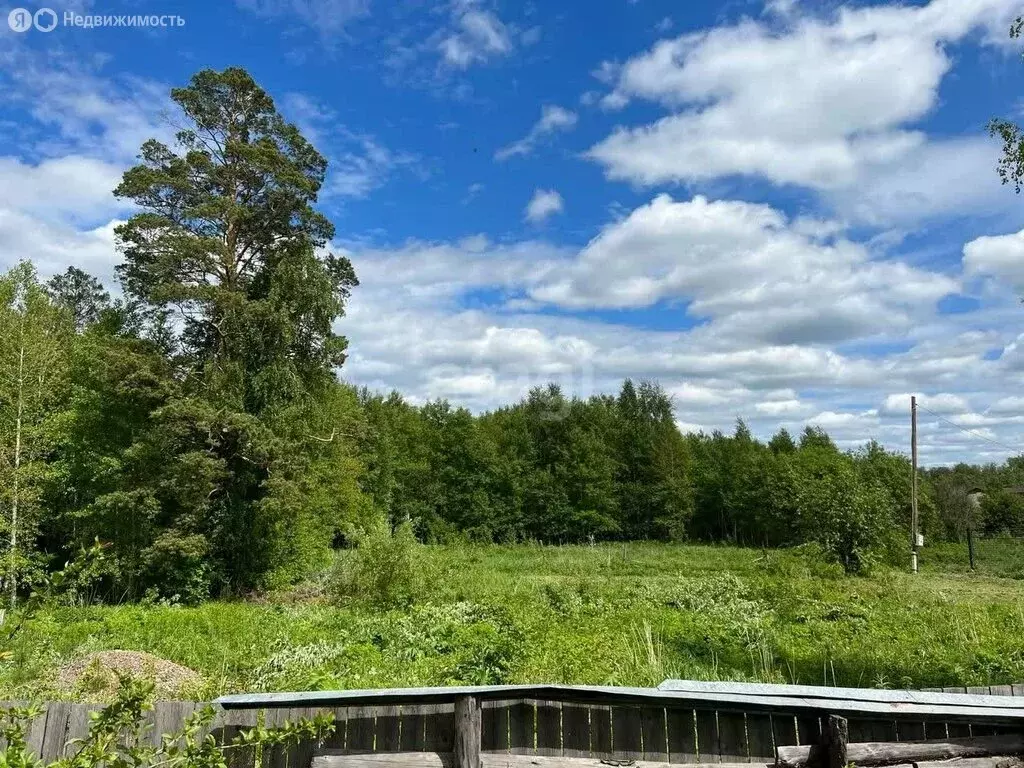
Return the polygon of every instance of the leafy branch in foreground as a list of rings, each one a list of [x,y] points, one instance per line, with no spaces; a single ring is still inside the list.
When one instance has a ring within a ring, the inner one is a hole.
[[[157,744],[151,743],[145,713],[151,708],[152,684],[122,677],[118,698],[111,704],[92,714],[88,736],[67,743],[66,756],[51,763],[41,761],[28,747],[28,732],[34,719],[43,712],[37,704],[0,710],[0,734],[8,745],[0,754],[0,768],[94,768],[100,765],[111,768],[226,768],[232,751],[294,745],[302,740],[322,740],[334,731],[334,714],[322,713],[273,728],[258,726],[240,731],[222,744],[216,736],[216,710],[210,705],[188,717],[182,727],[174,732],[161,734]]]

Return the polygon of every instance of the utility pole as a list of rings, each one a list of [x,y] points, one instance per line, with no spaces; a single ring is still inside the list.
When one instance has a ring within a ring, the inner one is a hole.
[[[911,496],[911,568],[913,573],[918,573],[918,516],[917,471],[917,409],[916,396],[911,396],[911,423],[912,473]]]

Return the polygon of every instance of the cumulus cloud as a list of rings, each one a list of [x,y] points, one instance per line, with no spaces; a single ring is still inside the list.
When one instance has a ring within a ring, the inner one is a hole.
[[[523,218],[533,223],[540,223],[546,220],[554,214],[561,213],[564,209],[564,202],[562,196],[555,190],[536,189],[525,209]]]
[[[965,245],[963,251],[963,266],[966,273],[972,275],[994,277],[1007,281],[1016,289],[1024,288],[1024,230],[1010,234],[978,237]]]
[[[875,6],[841,10],[826,18],[786,12],[783,24],[749,20],[661,41],[618,67],[607,65],[600,72],[614,84],[603,105],[615,109],[637,98],[659,103],[670,113],[652,124],[619,128],[589,150],[589,156],[605,166],[608,176],[644,184],[699,181],[734,175],[760,176],[778,184],[794,184],[834,193],[858,188],[865,180],[870,181],[867,200],[857,202],[866,217],[878,216],[889,199],[928,210],[952,206],[949,196],[913,174],[914,167],[929,164],[925,136],[912,125],[935,108],[940,83],[952,64],[943,46],[958,41],[979,27],[996,28],[1014,9],[1010,0],[934,0],[925,6]],[[967,161],[929,172],[948,178],[964,171]],[[909,185],[914,197],[902,200],[901,191]],[[840,202],[852,203],[849,197],[836,196]],[[955,151],[942,155],[955,161]]]
[[[504,160],[510,157],[518,155],[524,156],[530,154],[544,138],[556,132],[572,130],[576,126],[577,120],[576,113],[556,105],[545,105],[542,109],[541,117],[533,126],[525,137],[497,150],[494,157],[498,160]]]

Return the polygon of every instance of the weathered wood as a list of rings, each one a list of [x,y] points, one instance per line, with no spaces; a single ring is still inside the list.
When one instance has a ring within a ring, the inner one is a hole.
[[[878,743],[872,742],[847,744],[847,761],[860,766],[873,766],[964,758],[1024,754],[1024,734],[980,737],[942,741],[893,742]],[[784,768],[805,768],[810,765],[815,765],[821,754],[821,748],[814,745],[781,747],[777,750],[778,765]]]
[[[454,713],[454,746],[455,768],[480,768],[481,754],[481,739],[482,721],[480,701],[476,697],[470,696],[461,696],[455,700]]]
[[[614,706],[612,710],[612,758],[619,760],[643,760],[642,727],[640,712],[638,708],[626,706]]]
[[[695,713],[698,759],[703,763],[721,762],[719,749],[717,717],[714,711],[697,709]]]
[[[482,738],[481,747],[483,751],[508,752],[509,744],[508,721],[508,702],[498,701],[483,701],[482,706]]]
[[[592,755],[596,758],[610,757],[612,752],[612,727],[611,708],[606,706],[596,706],[591,708],[590,716],[591,722],[591,743]]]
[[[847,719],[831,714],[823,723],[823,742],[825,749],[825,768],[846,768],[848,761],[848,736],[849,732]]]
[[[454,754],[449,752],[395,753],[379,753],[348,755],[324,751],[314,756],[311,768],[456,768]],[[548,756],[490,753],[481,753],[482,768],[609,768],[597,758],[570,758],[562,756]],[[689,768],[751,768],[751,763],[693,763]],[[634,768],[666,768],[679,765],[638,760]],[[765,764],[763,768],[774,768]]]
[[[425,707],[424,738],[424,751],[445,752],[452,751],[454,743],[454,712],[453,705],[437,704]]]
[[[349,707],[347,715],[348,719],[347,726],[346,749],[350,751],[365,751],[370,752],[374,750],[376,708],[370,707]]]
[[[562,752],[564,756],[582,758],[590,757],[591,749],[590,707],[584,705],[570,704],[562,704]]]
[[[379,707],[376,714],[374,733],[375,750],[379,752],[396,752],[401,750],[400,734],[401,730],[401,707],[394,705]]]
[[[539,701],[536,705],[535,714],[536,726],[536,755],[556,756],[562,755],[562,706],[560,702]]]
[[[728,763],[749,761],[749,755],[747,745],[745,717],[743,712],[718,711],[718,731],[719,757],[721,761]]]
[[[924,723],[922,721],[910,720],[896,720],[897,741],[904,742],[922,741],[926,739]]]
[[[1012,685],[999,685],[990,687],[990,695],[1005,696],[1013,696],[1014,694]]]
[[[895,721],[891,719],[878,719],[852,718],[848,720],[849,742],[892,741],[897,741],[897,733]]]
[[[535,716],[535,701],[527,700],[514,703],[509,709],[509,722],[510,744],[509,752],[515,754],[534,754]]]
[[[799,716],[797,719],[797,743],[800,745],[816,745],[821,743],[821,724],[819,716]]]
[[[797,725],[796,716],[788,714],[772,714],[773,739],[776,749],[780,746],[798,745]]]
[[[643,753],[643,760],[653,762],[669,762],[669,753],[667,739],[666,712],[662,707],[644,707],[640,711]]]
[[[90,713],[98,709],[97,705],[79,704],[73,704],[69,713],[65,738],[65,743],[62,750],[62,757],[70,757],[78,753],[81,746],[80,742],[88,737],[91,722]]]
[[[764,713],[748,713],[746,717],[747,745],[748,756],[751,762],[769,762],[774,761],[774,742],[772,717]]]
[[[66,702],[51,702],[47,706],[45,730],[41,745],[41,759],[48,764],[54,762],[63,756],[63,751],[66,740],[67,728],[72,705]]]
[[[227,745],[243,731],[249,730],[257,725],[258,715],[257,711],[248,710],[231,712],[223,711],[219,713],[212,732],[217,743],[221,745]],[[228,768],[253,768],[255,764],[256,750],[254,746],[229,747],[225,752],[225,758]]]
[[[669,746],[669,761],[673,763],[695,763],[698,758],[694,712],[690,709],[670,708],[666,710]]]

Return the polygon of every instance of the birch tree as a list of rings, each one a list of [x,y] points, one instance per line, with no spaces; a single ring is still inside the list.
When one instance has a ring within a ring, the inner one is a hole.
[[[16,604],[18,584],[32,558],[33,534],[39,521],[39,492],[47,474],[47,456],[56,442],[61,402],[67,395],[67,358],[73,332],[68,314],[55,306],[38,280],[31,264],[23,262],[0,278],[0,496],[6,547],[3,582],[12,607]]]

